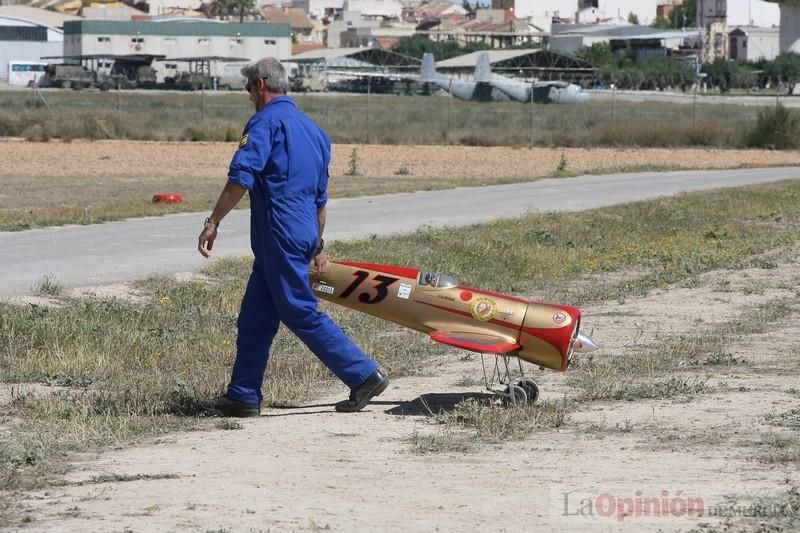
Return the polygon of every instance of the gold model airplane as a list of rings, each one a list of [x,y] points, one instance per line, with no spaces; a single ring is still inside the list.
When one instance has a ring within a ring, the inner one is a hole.
[[[324,275],[311,271],[311,286],[317,297],[429,334],[434,341],[481,354],[487,389],[512,403],[534,402],[540,393],[535,382],[525,378],[521,360],[559,371],[566,370],[574,352],[586,352],[598,349],[593,340],[579,332],[581,314],[579,309],[564,305],[532,302],[523,299],[459,285],[453,278],[437,273],[396,266],[337,261],[330,261]],[[517,357],[521,380],[514,385],[509,357]],[[491,377],[486,370],[484,354],[497,355]],[[494,390],[495,383],[506,386],[504,390]]]

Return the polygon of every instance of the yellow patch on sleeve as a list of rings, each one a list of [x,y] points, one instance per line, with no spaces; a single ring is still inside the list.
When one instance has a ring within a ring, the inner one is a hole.
[[[244,147],[247,143],[248,139],[248,134],[246,134],[242,136],[239,142],[239,148],[240,148]]]

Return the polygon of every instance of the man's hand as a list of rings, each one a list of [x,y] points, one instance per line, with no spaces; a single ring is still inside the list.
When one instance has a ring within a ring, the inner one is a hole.
[[[328,261],[326,253],[322,251],[314,257],[314,263],[318,274],[325,274],[327,271],[327,263]]]
[[[198,251],[206,258],[210,257],[214,242],[217,236],[217,228],[210,225],[205,227],[199,236]]]

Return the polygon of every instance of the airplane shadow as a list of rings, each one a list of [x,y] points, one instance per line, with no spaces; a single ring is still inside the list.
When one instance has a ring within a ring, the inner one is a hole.
[[[466,392],[464,393],[435,393],[423,394],[410,401],[397,401],[377,400],[370,402],[368,407],[393,406],[383,412],[396,416],[424,416],[428,417],[446,413],[453,411],[459,403],[469,399],[473,399],[479,402],[489,402],[496,398],[493,394],[485,393]],[[334,403],[321,403],[298,406],[277,404],[268,406],[268,412],[261,416],[274,417],[297,416],[316,414],[330,413],[335,405]]]
[[[399,403],[395,402],[384,402],[378,401],[372,402],[373,406],[382,404],[387,405],[395,404],[395,406],[385,411],[388,414],[398,416],[435,416],[453,411],[459,403],[469,399],[473,399],[479,402],[490,401],[495,397],[488,393],[481,393],[468,392],[464,393],[437,393],[423,394],[413,400]]]

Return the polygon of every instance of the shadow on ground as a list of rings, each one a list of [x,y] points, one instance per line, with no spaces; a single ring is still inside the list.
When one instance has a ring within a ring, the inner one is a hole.
[[[385,411],[387,414],[399,416],[434,416],[453,411],[459,403],[469,399],[473,399],[479,402],[491,402],[496,396],[485,393],[480,393],[468,392],[466,393],[438,393],[424,394],[413,400],[397,404],[396,402],[386,402],[376,401],[371,403],[374,405],[390,405],[394,404],[395,406]]]

